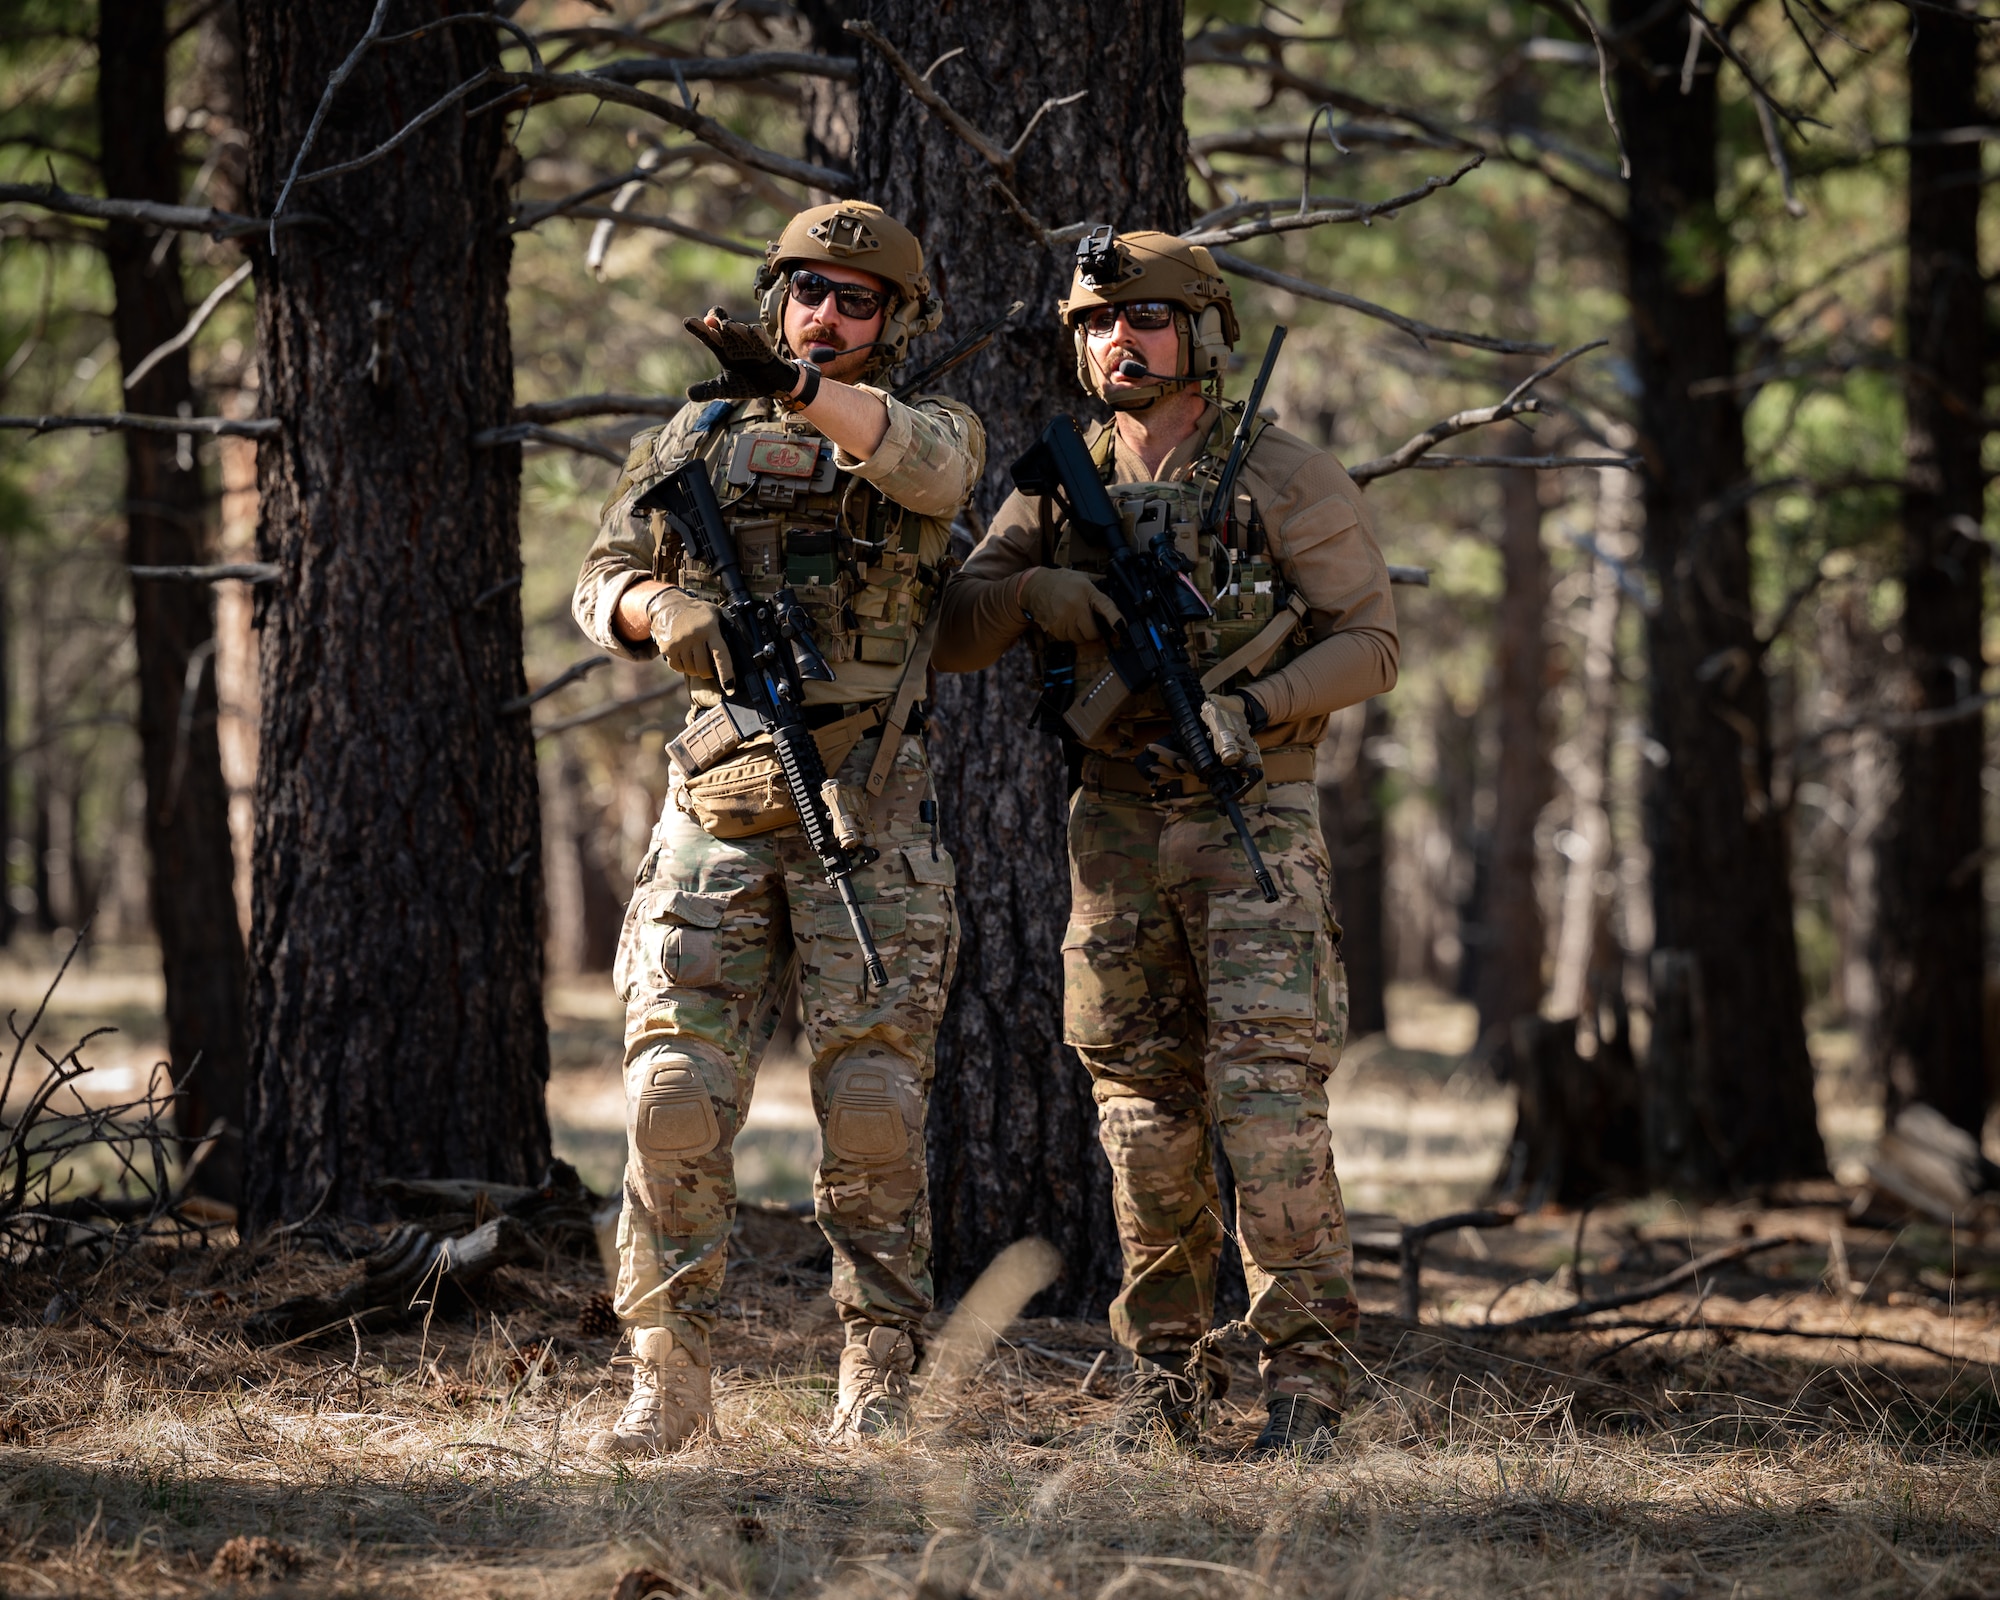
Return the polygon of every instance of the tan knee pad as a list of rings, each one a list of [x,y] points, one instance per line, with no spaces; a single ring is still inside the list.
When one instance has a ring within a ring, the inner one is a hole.
[[[867,1166],[891,1165],[903,1158],[923,1116],[923,1092],[914,1064],[881,1044],[861,1044],[843,1055],[827,1074],[826,1144],[835,1156]]]
[[[723,1064],[702,1048],[677,1039],[645,1051],[627,1067],[628,1134],[633,1154],[645,1164],[690,1162],[711,1153],[722,1140],[717,1099],[727,1093],[728,1074]]]

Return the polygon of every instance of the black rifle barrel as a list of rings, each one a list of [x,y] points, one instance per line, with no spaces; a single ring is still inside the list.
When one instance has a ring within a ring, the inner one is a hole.
[[[1252,431],[1279,353],[1288,331],[1284,325],[1276,325],[1232,439],[1231,446],[1202,522],[1205,531],[1212,532],[1219,528],[1230,512],[1236,483],[1245,459]]]
[[[737,686],[728,695],[755,712],[771,735],[776,758],[808,843],[840,897],[862,951],[868,977],[878,988],[887,986],[887,972],[850,879],[861,859],[840,844],[820,790],[826,778],[823,759],[804,717],[799,666],[770,601],[758,602],[743,579],[734,540],[724,519],[705,465],[697,460],[682,467],[634,502],[633,511],[664,510],[675,518],[696,559],[716,573],[725,591],[724,630]]]

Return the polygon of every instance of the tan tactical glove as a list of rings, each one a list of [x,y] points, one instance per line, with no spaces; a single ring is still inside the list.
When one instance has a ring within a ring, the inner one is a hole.
[[[649,633],[665,663],[685,676],[734,682],[729,667],[726,641],[717,607],[678,588],[665,589],[648,606]]]
[[[1223,764],[1234,767],[1256,759],[1257,748],[1253,731],[1268,720],[1257,703],[1247,695],[1210,695],[1202,705],[1200,714]]]
[[[1108,634],[1109,626],[1123,621],[1118,608],[1085,573],[1067,569],[1036,567],[1023,576],[1017,596],[1026,614],[1053,640],[1075,644],[1098,641]],[[1100,617],[1107,626],[1097,625]]]

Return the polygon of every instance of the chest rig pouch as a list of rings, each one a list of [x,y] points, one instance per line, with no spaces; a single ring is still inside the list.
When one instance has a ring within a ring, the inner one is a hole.
[[[745,417],[722,428],[698,450],[708,460],[748,588],[760,595],[791,587],[829,665],[855,661],[891,666],[902,665],[933,601],[939,574],[921,563],[922,519],[883,496],[864,480],[837,469],[833,444],[800,420],[777,417]],[[714,575],[695,561],[662,529],[660,576],[705,599],[720,601],[723,592]]]
[[[1223,414],[1186,480],[1107,485],[1129,541],[1147,545],[1162,531],[1193,570],[1187,576],[1212,613],[1187,629],[1190,653],[1203,679],[1273,629],[1274,618],[1290,614],[1296,623],[1268,652],[1257,651],[1207,687],[1221,691],[1229,682],[1283,665],[1307,642],[1295,604],[1273,558],[1259,507],[1241,490],[1216,530],[1204,539],[1201,518],[1220,473],[1233,419]],[[1165,718],[1156,690],[1134,696],[1113,668],[1108,645],[1100,641],[1077,646],[1044,642],[1041,726],[1099,749],[1113,743],[1115,725]],[[1046,564],[1095,573],[1106,571],[1109,553],[1087,544],[1071,527],[1044,524]],[[1110,436],[1108,430],[1094,451],[1108,477]]]
[[[716,405],[658,465],[668,472],[695,458],[707,463],[747,587],[761,597],[789,587],[825,660],[839,678],[844,662],[904,665],[935,599],[941,575],[920,561],[924,522],[836,464],[834,445],[802,420]],[[796,819],[767,740],[751,737],[718,707],[715,686],[698,680],[691,686],[696,712],[690,727],[672,746],[684,776],[684,807],[716,837],[741,837],[782,827]],[[726,597],[717,575],[692,557],[662,515],[654,514],[655,575],[718,604]],[[828,751],[824,740],[839,728],[815,729],[831,769],[866,730],[856,716],[841,748]]]

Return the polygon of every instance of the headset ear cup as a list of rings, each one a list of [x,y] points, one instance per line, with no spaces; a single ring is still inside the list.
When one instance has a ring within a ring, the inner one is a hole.
[[[1229,347],[1225,334],[1221,306],[1212,305],[1201,311],[1196,328],[1196,362],[1193,370],[1197,376],[1207,377],[1220,373],[1224,365]]]
[[[775,279],[763,293],[759,307],[760,321],[775,347],[782,352],[786,349],[783,328],[783,309],[788,290],[787,279],[781,275]]]

